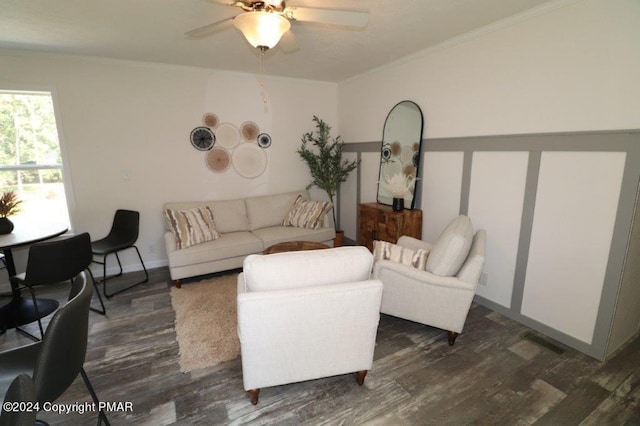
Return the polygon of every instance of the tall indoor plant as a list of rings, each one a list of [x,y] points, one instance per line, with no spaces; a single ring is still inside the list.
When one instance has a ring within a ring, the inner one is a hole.
[[[321,119],[314,115],[313,120],[316,124],[316,132],[303,133],[302,143],[297,152],[308,166],[311,174],[312,180],[307,189],[315,186],[325,191],[331,201],[335,206],[335,197],[341,183],[345,182],[349,174],[358,167],[360,161],[349,161],[342,158],[344,146],[340,136],[331,139],[330,134],[331,127]],[[332,207],[334,225],[337,226],[335,207]],[[336,229],[336,233],[342,235],[342,231]]]

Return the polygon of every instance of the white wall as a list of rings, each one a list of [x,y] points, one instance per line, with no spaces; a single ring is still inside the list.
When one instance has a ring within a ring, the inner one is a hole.
[[[591,343],[596,324],[617,210],[626,155],[620,152],[543,152],[542,154],[529,256],[522,305],[523,314],[587,343]]]
[[[423,180],[422,191],[423,215],[422,235],[425,241],[435,243],[440,233],[454,217],[459,214],[461,197],[463,165],[463,152],[427,152],[422,159]]]
[[[477,294],[506,307],[511,307],[512,290],[514,281],[524,199],[528,160],[528,152],[474,152],[473,158],[470,187],[468,214],[472,219],[475,228],[488,230],[486,251],[491,254],[486,258],[484,270],[488,285],[478,285]]]
[[[425,118],[425,138],[594,130],[640,128],[640,85],[637,80],[640,72],[640,3],[636,0],[582,0],[556,9],[513,25],[500,28],[438,48],[341,83],[338,88],[339,122],[341,135],[347,142],[381,141],[385,117],[394,104],[402,100],[413,100],[422,108]]]
[[[266,77],[265,86],[269,101],[266,110],[261,97],[261,90],[255,75],[131,62],[29,54],[12,51],[0,51],[0,88],[54,89],[62,124],[62,130],[75,198],[76,211],[72,212],[74,232],[88,231],[95,238],[105,235],[109,229],[115,208],[129,208],[141,211],[139,247],[148,266],[166,265],[163,238],[162,204],[167,201],[221,199],[294,190],[304,187],[310,180],[307,167],[296,154],[303,133],[315,129],[311,118],[316,114],[332,126],[337,126],[337,88],[335,84]],[[255,179],[244,179],[232,170],[220,175],[210,172],[204,162],[204,154],[190,146],[189,135],[192,128],[201,124],[201,118],[206,111],[217,114],[221,122],[229,122],[239,126],[248,119],[257,123],[261,131],[270,134],[273,142],[268,151],[268,167],[263,175]],[[135,269],[134,256],[125,257],[124,263]],[[129,180],[122,179],[125,172],[130,176]]]
[[[385,116],[398,101],[412,100],[422,108],[425,119],[424,135],[428,151],[429,139],[472,136],[626,129],[640,128],[640,3],[636,0],[583,0],[578,2],[561,1],[541,13],[505,22],[431,50],[338,84],[338,97],[340,132],[347,142],[381,141]],[[469,212],[474,223],[487,229],[489,242],[487,269],[489,286],[477,291],[485,297],[504,306],[510,305],[518,242],[527,159],[525,154],[502,154],[474,154],[469,204]],[[452,217],[458,201],[462,154],[427,152],[423,169],[423,238],[433,240],[446,223],[444,216]],[[451,189],[452,195],[446,204],[434,202],[441,191]],[[357,215],[354,207],[342,211],[342,216]],[[513,179],[505,181],[503,173],[514,173]],[[500,182],[504,183],[501,190],[491,191]]]

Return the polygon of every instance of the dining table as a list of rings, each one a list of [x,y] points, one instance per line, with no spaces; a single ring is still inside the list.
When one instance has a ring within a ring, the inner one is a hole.
[[[13,253],[14,249],[50,239],[63,234],[68,231],[68,224],[62,222],[30,219],[17,217],[11,219],[14,224],[14,229],[10,234],[0,234],[0,250],[4,253],[6,266],[9,277],[17,275]],[[18,285],[11,281],[11,294],[7,296],[8,301],[0,309],[0,331],[33,322],[48,315],[57,309],[59,304],[57,300],[42,298],[36,298],[37,312],[32,297],[24,297]],[[1,305],[4,298],[0,298]]]

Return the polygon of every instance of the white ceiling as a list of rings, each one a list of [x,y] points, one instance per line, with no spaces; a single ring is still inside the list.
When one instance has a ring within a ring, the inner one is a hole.
[[[249,45],[238,30],[231,26],[203,39],[186,39],[185,31],[239,14],[241,9],[203,0],[0,0],[0,47],[183,65],[255,73],[259,72],[259,52]],[[266,54],[266,74],[338,82],[510,17],[559,1],[555,0],[288,0],[287,5],[365,10],[371,11],[369,25],[361,31],[294,22],[292,26],[299,49],[286,54],[277,47]]]

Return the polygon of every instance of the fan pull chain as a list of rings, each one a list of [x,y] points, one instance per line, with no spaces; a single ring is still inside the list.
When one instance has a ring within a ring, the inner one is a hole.
[[[268,98],[264,86],[265,86],[264,79],[265,75],[266,75],[264,58],[265,50],[261,49],[260,60],[260,76],[258,80],[261,90],[260,94],[264,105],[264,112],[267,113],[268,111]]]

